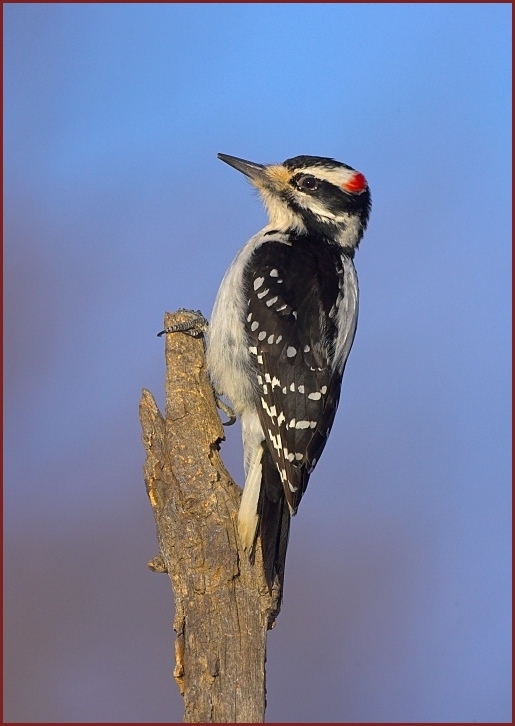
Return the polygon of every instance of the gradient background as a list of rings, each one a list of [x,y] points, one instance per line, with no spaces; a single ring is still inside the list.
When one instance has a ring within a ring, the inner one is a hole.
[[[141,387],[148,387],[163,406],[164,340],[157,338],[165,310],[194,307],[209,315],[221,277],[240,246],[265,223],[265,212],[243,177],[216,159],[218,151],[265,163],[301,154],[332,156],[364,172],[374,196],[371,222],[356,258],[361,288],[360,323],[344,380],[342,401],[331,438],[292,526],[283,610],[268,643],[268,722],[509,722],[511,718],[510,286],[511,256],[511,4],[23,4],[5,5],[5,720],[13,722],[166,722],[182,720],[182,704],[173,679],[173,600],[168,578],[148,572],[145,562],[157,552],[153,515],[144,490],[138,406]],[[229,428],[222,456],[237,481],[242,481],[240,432]]]

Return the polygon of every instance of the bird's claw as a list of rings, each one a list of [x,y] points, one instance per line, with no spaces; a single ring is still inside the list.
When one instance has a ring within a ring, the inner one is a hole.
[[[198,337],[204,334],[208,328],[208,322],[202,314],[201,311],[196,311],[181,309],[177,312],[183,313],[187,313],[191,316],[189,320],[178,323],[163,330],[156,335],[160,337],[165,334],[171,333],[182,332],[194,337]]]
[[[227,404],[219,397],[215,395],[216,403],[217,407],[225,413],[229,418],[228,422],[223,422],[223,426],[228,426],[233,425],[236,421],[236,416],[232,408]]]

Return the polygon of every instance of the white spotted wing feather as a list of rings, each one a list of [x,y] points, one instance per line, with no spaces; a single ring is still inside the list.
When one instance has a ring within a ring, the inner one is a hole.
[[[256,378],[257,407],[262,428],[280,475],[283,488],[291,512],[295,513],[307,485],[309,476],[322,452],[334,419],[339,397],[341,377],[356,328],[356,306],[357,288],[350,284],[346,290],[345,264],[353,264],[335,247],[320,247],[310,243],[309,237],[305,245],[290,246],[276,241],[266,242],[255,249],[244,274],[248,303],[245,325],[251,362]],[[333,274],[327,275],[329,266]],[[342,321],[346,331],[342,334]]]

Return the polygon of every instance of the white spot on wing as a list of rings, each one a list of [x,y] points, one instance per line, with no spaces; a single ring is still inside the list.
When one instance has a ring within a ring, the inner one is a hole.
[[[294,461],[295,456],[294,454],[289,452],[288,449],[284,448],[283,450],[284,458],[291,462]]]
[[[266,412],[272,419],[276,417],[276,408],[274,404],[272,407],[269,407],[265,399],[261,398],[261,402],[263,407]]]
[[[308,398],[312,400],[320,400],[321,398],[321,393],[319,392],[316,392],[308,394]]]
[[[315,421],[301,420],[296,422],[294,418],[290,424],[291,428],[295,427],[296,429],[300,429],[315,428],[317,424],[317,422]],[[292,422],[295,422],[294,426],[291,426]]]
[[[253,285],[255,291],[259,289],[263,283],[264,281],[264,277],[259,277],[255,278]]]
[[[286,353],[287,357],[294,357],[297,353],[297,351],[295,347],[291,346],[290,345],[287,349]]]
[[[301,420],[296,422],[295,427],[297,429],[305,429],[309,428],[310,424],[310,422],[306,420]]]
[[[279,452],[283,449],[282,442],[281,435],[278,433],[276,437],[274,435],[270,429],[268,429],[268,434],[271,442],[275,449]]]

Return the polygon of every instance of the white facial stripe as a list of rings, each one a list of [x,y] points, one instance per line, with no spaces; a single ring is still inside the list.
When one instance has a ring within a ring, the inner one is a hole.
[[[339,218],[338,216],[333,214],[322,205],[312,198],[301,198],[297,200],[300,205],[306,209],[308,209],[316,215],[323,218],[335,220]]]
[[[310,167],[312,168],[303,169],[301,173],[312,175],[319,179],[326,181],[338,187],[341,187],[352,179],[359,172],[342,167],[331,169],[325,169],[322,167]]]

